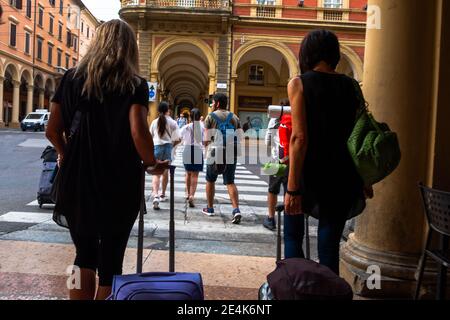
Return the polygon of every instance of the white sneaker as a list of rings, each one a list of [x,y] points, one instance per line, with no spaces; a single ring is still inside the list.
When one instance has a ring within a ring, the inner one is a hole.
[[[155,197],[153,201],[153,209],[156,210],[160,210],[159,205],[160,199],[159,197]]]
[[[160,195],[159,199],[160,197],[160,202],[166,202],[167,201],[167,197],[164,195]]]

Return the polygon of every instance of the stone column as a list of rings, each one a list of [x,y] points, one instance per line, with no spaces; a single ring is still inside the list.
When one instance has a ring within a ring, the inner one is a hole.
[[[381,29],[369,28],[367,33],[364,75],[364,90],[366,98],[377,121],[387,122],[393,130],[398,133],[402,151],[402,160],[398,169],[389,177],[375,186],[375,199],[368,202],[368,208],[357,220],[355,231],[341,249],[341,275],[354,287],[355,293],[365,296],[397,296],[412,297],[415,286],[415,272],[422,249],[427,228],[421,202],[418,185],[419,181],[430,182],[429,168],[432,164],[428,158],[429,147],[434,141],[431,136],[433,89],[435,66],[436,37],[438,8],[438,0],[428,1],[426,7],[421,0],[400,1],[394,0],[369,0],[369,14],[371,6],[377,6],[381,13]],[[381,289],[370,290],[367,286],[368,270],[372,266],[379,267],[381,272]]]
[[[4,77],[0,76],[0,127],[4,127],[4,121],[3,117],[4,109],[4,100],[3,102],[4,96]]]
[[[12,80],[13,86],[13,103],[12,116],[11,123],[10,127],[18,127],[19,125],[19,118],[20,98],[20,86],[22,84],[18,81]]]
[[[236,82],[237,76],[233,76],[231,79],[230,92],[230,99],[229,97],[230,105],[230,110],[232,113],[236,113],[236,108],[235,103],[236,105],[236,99],[235,94],[236,96],[236,90],[235,85],[236,87]]]
[[[214,74],[209,74],[209,78],[208,95],[208,99],[210,95],[214,95],[216,91],[216,78]],[[207,114],[211,111],[209,107],[209,103],[205,105],[205,109],[204,113]]]
[[[216,92],[216,81],[215,76],[210,74],[209,77],[209,94],[212,95]]]
[[[30,85],[27,85],[27,108],[26,113],[28,114],[32,112],[33,112],[33,98],[34,86]]]
[[[39,107],[40,109],[44,109],[45,101],[45,89],[39,88]]]

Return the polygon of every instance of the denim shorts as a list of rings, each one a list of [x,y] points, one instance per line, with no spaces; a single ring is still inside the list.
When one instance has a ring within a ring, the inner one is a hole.
[[[234,184],[235,180],[235,177],[236,163],[232,164],[226,164],[225,166],[225,170],[223,174],[223,184],[225,185],[229,185]],[[206,178],[207,182],[215,183],[216,182],[218,177],[218,173],[215,168],[215,165],[207,165],[207,167]]]
[[[154,148],[154,155],[157,160],[164,161],[168,160],[171,161],[172,159],[172,155],[173,145],[169,143],[170,144],[159,145],[155,145]]]

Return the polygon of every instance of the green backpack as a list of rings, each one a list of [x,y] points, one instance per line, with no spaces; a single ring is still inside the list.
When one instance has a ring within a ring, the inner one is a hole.
[[[371,186],[381,181],[393,172],[400,163],[401,155],[397,134],[391,131],[387,124],[377,122],[369,110],[361,89],[357,81],[354,81],[355,88],[359,102],[360,108],[357,113],[356,122],[353,130],[347,142],[348,149],[358,172],[364,182],[365,186]]]

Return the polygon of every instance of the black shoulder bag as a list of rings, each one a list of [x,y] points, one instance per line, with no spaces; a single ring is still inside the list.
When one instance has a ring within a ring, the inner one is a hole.
[[[52,187],[52,192],[51,194],[52,200],[55,204],[55,208],[53,214],[53,221],[60,226],[65,228],[69,228],[67,220],[63,213],[59,212],[58,207],[58,203],[59,195],[62,190],[63,183],[62,170],[57,166],[55,169],[56,172]],[[75,113],[72,120],[70,129],[69,133],[67,137],[66,152],[70,148],[73,141],[73,137],[76,135],[79,130],[80,125],[84,115],[87,113],[82,111],[77,107]]]

